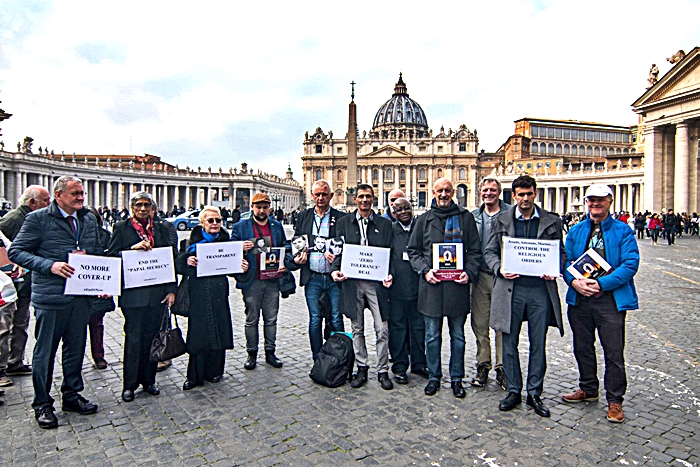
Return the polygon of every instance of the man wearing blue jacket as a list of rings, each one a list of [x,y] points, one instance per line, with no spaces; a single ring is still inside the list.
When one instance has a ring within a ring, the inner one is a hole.
[[[585,197],[589,214],[586,220],[572,227],[566,240],[566,257],[573,262],[591,247],[614,268],[607,274],[597,279],[575,279],[568,271],[564,271],[564,278],[570,287],[567,293],[568,317],[573,335],[573,347],[579,370],[579,388],[573,392],[562,396],[563,400],[570,403],[598,400],[599,395],[599,381],[597,375],[597,363],[594,344],[596,330],[604,353],[605,363],[604,386],[608,403],[607,420],[614,423],[624,422],[622,407],[623,397],[627,387],[624,357],[626,311],[638,309],[638,299],[633,279],[638,269],[640,257],[634,233],[625,223],[615,220],[610,214],[613,196],[608,185],[599,184],[589,187]]]
[[[244,367],[247,371],[256,368],[259,337],[258,327],[261,311],[264,323],[263,329],[266,357],[266,362],[276,368],[282,367],[283,363],[275,356],[276,344],[276,327],[279,308],[280,279],[262,279],[260,272],[259,255],[253,248],[252,238],[270,237],[272,247],[286,247],[286,238],[283,225],[268,215],[271,203],[270,197],[264,193],[258,193],[253,196],[251,204],[252,215],[249,219],[241,220],[234,225],[231,237],[231,241],[244,241],[245,258],[254,274],[250,274],[250,279],[237,281],[236,287],[242,290],[246,316],[245,325],[246,348],[248,353],[248,357]],[[286,271],[286,267],[280,264],[280,271]]]

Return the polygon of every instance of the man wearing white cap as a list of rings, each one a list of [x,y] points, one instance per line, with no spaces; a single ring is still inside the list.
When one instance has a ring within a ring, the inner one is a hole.
[[[624,419],[622,404],[627,385],[624,357],[626,311],[638,309],[638,299],[633,279],[639,267],[639,250],[632,230],[626,225],[610,216],[613,194],[608,185],[598,184],[587,189],[585,199],[589,213],[586,219],[572,227],[567,237],[565,246],[567,259],[573,262],[591,247],[612,266],[611,272],[596,279],[576,279],[565,269],[564,278],[570,287],[567,293],[568,317],[573,335],[573,347],[579,370],[579,388],[573,392],[562,396],[563,400],[570,403],[598,400],[599,395],[599,381],[597,377],[597,362],[594,344],[596,330],[604,353],[605,363],[604,386],[608,403],[607,420],[614,423],[621,423]]]

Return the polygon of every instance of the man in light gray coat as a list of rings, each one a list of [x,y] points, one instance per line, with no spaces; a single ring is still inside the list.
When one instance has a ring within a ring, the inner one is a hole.
[[[499,410],[508,411],[521,403],[522,377],[518,352],[519,336],[523,320],[528,320],[529,352],[527,387],[527,403],[539,416],[550,417],[550,412],[540,399],[546,368],[546,358],[545,351],[548,326],[557,326],[563,337],[561,308],[556,281],[557,277],[543,275],[539,277],[505,273],[501,271],[502,238],[506,236],[518,238],[559,240],[560,256],[559,271],[563,271],[566,258],[562,237],[562,219],[533,204],[537,194],[536,181],[526,174],[513,181],[512,189],[517,205],[504,212],[493,221],[492,234],[484,253],[486,264],[496,277],[491,307],[490,326],[503,334],[503,359],[508,395],[499,404]]]

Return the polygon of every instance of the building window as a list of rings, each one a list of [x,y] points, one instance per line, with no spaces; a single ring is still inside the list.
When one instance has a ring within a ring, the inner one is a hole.
[[[461,152],[465,152],[466,150],[466,143],[459,143],[459,151]]]
[[[601,151],[601,155],[604,157],[606,157],[608,152],[607,149],[608,148],[603,147]]]
[[[419,192],[418,193],[418,207],[426,207],[427,193],[423,191]]]
[[[419,169],[419,179],[421,180],[425,180],[426,178],[426,172],[424,168],[420,168],[422,169]]]
[[[571,132],[571,139],[574,140],[578,140],[579,138],[579,131],[574,129],[572,129]]]
[[[539,127],[535,126],[532,126],[531,129],[531,137],[539,137]]]
[[[538,144],[535,142],[533,142],[531,146],[531,152],[536,153],[538,152]]]
[[[623,150],[623,154],[629,154],[629,150],[630,149],[626,148]]]
[[[373,149],[372,147],[373,152],[379,151],[377,150],[379,149],[378,146],[373,146]]]
[[[593,152],[591,145],[590,147],[589,145],[586,149],[586,155],[588,156],[592,156]]]
[[[585,131],[585,140],[588,141],[592,141],[593,139],[593,132],[592,130],[589,130]]]
[[[563,138],[568,140],[569,139],[571,138],[571,130],[569,129],[564,129],[563,132]]]
[[[532,163],[527,163],[526,166],[527,169],[532,169]]]
[[[443,173],[442,169],[438,169],[437,173],[437,177],[442,179]]]
[[[322,179],[322,173],[321,169],[317,169],[315,175],[317,177],[315,177],[317,181]]]
[[[580,145],[579,148],[579,155],[581,155],[581,156],[585,155],[585,150],[584,146]]]
[[[625,143],[629,143],[630,137],[631,136],[627,133],[623,135],[623,142]]]
[[[540,143],[540,151],[538,152],[545,154],[546,152],[546,147],[545,143]]]
[[[622,143],[622,139],[623,137],[622,133],[616,133],[616,142],[618,143]]]
[[[566,143],[563,147],[563,154],[565,155],[569,155],[570,153],[570,146],[567,144]]]
[[[402,146],[404,145],[400,146],[400,150],[405,152],[406,150],[406,146]]]
[[[378,171],[377,169],[373,169],[372,174],[372,180],[374,181],[378,180]]]
[[[425,152],[426,150],[426,146],[424,145],[420,145],[419,144],[418,149],[421,152]]]
[[[322,152],[322,145],[316,145],[315,148],[316,154],[321,154]]]
[[[615,154],[616,153],[617,155],[621,154],[621,150],[620,148],[616,148]]]
[[[599,157],[600,155],[600,148],[596,146],[594,149],[594,155],[595,157]]]
[[[338,181],[342,181],[342,170],[338,170],[337,173],[337,179]]]
[[[557,144],[556,147],[556,154],[562,154],[562,146],[561,144]]]
[[[343,148],[341,147],[337,147],[336,152],[338,154],[343,154]]]
[[[361,171],[358,167],[356,175],[356,178],[359,182],[361,179]]]
[[[406,173],[405,169],[400,169],[400,180],[403,181],[406,179]]]
[[[444,146],[440,145],[437,148],[437,152],[440,153],[444,152],[443,151],[443,147]]]
[[[387,180],[393,180],[393,172],[391,168],[387,168],[386,171],[385,176]]]
[[[459,179],[462,180],[466,179],[466,172],[464,168],[460,168],[462,169],[459,169]]]
[[[556,128],[555,131],[555,136],[557,139],[561,139],[562,137],[562,129],[560,128]]]
[[[578,147],[576,145],[572,145],[571,150],[571,155],[578,155]]]
[[[551,143],[549,143],[547,149],[547,153],[550,154],[554,154],[554,145]]]
[[[595,131],[594,134],[594,141],[600,141],[600,136],[601,136],[599,131]]]
[[[555,129],[552,127],[547,127],[547,137],[550,138],[554,138],[555,136]]]

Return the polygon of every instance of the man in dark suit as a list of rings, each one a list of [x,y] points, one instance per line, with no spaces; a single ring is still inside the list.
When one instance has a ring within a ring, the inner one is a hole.
[[[419,275],[412,269],[407,252],[407,247],[415,222],[413,215],[411,203],[405,198],[398,198],[393,201],[392,209],[397,222],[392,223],[393,238],[391,254],[391,274],[393,278],[393,283],[389,291],[390,295],[391,313],[389,319],[389,350],[393,360],[392,370],[395,382],[399,384],[408,384],[407,371],[410,365],[412,373],[428,378],[425,350],[425,326],[423,318],[417,309]]]
[[[276,348],[276,336],[280,289],[279,283],[282,279],[261,279],[259,255],[251,252],[254,246],[251,239],[256,238],[269,237],[271,241],[271,247],[284,247],[286,243],[286,238],[283,226],[269,215],[271,201],[269,196],[264,193],[258,193],[253,196],[251,205],[252,211],[251,217],[234,224],[231,237],[232,241],[244,241],[245,258],[254,272],[247,281],[237,281],[236,287],[242,290],[246,315],[245,326],[246,348],[249,356],[243,368],[250,370],[256,368],[259,337],[258,325],[261,312],[264,324],[263,330],[265,343],[266,362],[276,368],[282,367],[283,362],[279,360],[275,354]],[[285,258],[285,265],[280,265],[280,271],[285,271],[287,263]]]
[[[344,331],[343,315],[340,311],[340,289],[330,276],[330,265],[336,257],[328,251],[322,252],[316,251],[314,247],[316,238],[336,238],[336,222],[346,214],[329,206],[333,196],[329,183],[323,179],[314,183],[311,191],[316,206],[299,213],[296,223],[295,236],[306,235],[308,240],[309,250],[298,254],[294,257],[288,255],[287,262],[292,270],[301,269],[300,276],[300,285],[304,287],[307,305],[309,312],[309,334],[312,356],[316,358],[323,343],[322,330],[322,311],[319,305],[319,300],[324,291],[328,295],[331,307],[331,326],[334,331]]]
[[[48,207],[34,211],[28,214],[8,253],[11,261],[32,271],[32,284],[31,301],[35,311],[36,323],[35,335],[36,339],[32,363],[32,373],[35,396],[32,405],[40,428],[56,428],[59,422],[53,412],[53,399],[50,395],[55,357],[59,342],[63,341],[62,361],[63,373],[63,382],[61,387],[63,412],[70,411],[85,415],[96,413],[98,407],[80,395],[84,387],[81,372],[86,341],[91,297],[64,295],[65,282],[76,270],[67,263],[69,253],[81,251],[88,254],[102,254],[103,250],[99,245],[97,220],[83,205],[85,195],[81,179],[71,176],[62,176],[54,184],[54,200]]]
[[[393,389],[393,384],[388,375],[389,364],[388,337],[388,320],[390,312],[389,296],[388,289],[392,283],[391,274],[381,282],[367,280],[349,279],[340,271],[342,255],[336,256],[331,267],[331,274],[334,281],[341,283],[341,311],[352,321],[353,346],[358,369],[350,383],[353,388],[359,388],[367,382],[369,365],[364,333],[364,311],[366,303],[372,314],[376,336],[376,344],[378,379],[383,389],[388,390]],[[392,242],[392,223],[371,211],[374,200],[373,188],[369,185],[362,184],[357,187],[354,199],[358,208],[356,212],[339,219],[337,226],[337,235],[344,237],[346,244],[391,248]]]

